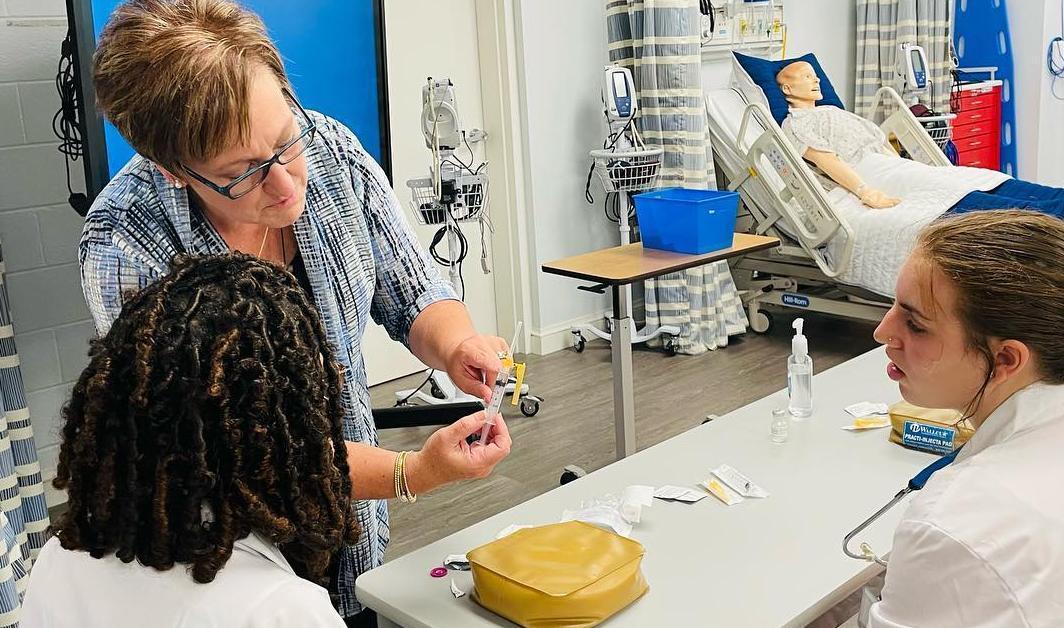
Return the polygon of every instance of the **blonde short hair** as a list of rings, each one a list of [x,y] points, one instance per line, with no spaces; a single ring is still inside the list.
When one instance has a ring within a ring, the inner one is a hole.
[[[102,32],[94,59],[94,78],[98,107],[139,154],[174,172],[181,162],[209,160],[230,146],[246,141],[249,135],[249,95],[252,78],[261,67],[271,72],[283,88],[290,88],[281,57],[259,16],[230,0],[128,0],[115,9]]]

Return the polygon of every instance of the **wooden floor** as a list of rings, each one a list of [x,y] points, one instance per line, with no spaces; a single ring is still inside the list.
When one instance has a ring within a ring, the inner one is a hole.
[[[542,357],[528,356],[526,379],[533,393],[545,399],[538,416],[527,419],[506,403],[504,412],[514,441],[512,452],[488,479],[449,486],[421,498],[414,504],[391,503],[392,541],[385,560],[396,558],[556,487],[564,465],[576,464],[591,472],[613,461],[614,447],[610,346],[596,340],[581,354],[568,350]],[[658,351],[636,348],[634,358],[637,447],[646,448],[701,424],[707,414],[721,415],[784,388],[792,317],[777,312],[775,329],[766,335],[747,334],[733,339],[730,347],[698,356],[667,356]],[[871,324],[809,315],[805,328],[817,373],[874,348]],[[418,448],[434,428],[383,430],[380,434],[382,446],[397,450]],[[394,391],[418,385],[424,376],[417,375],[373,387],[374,406],[386,406],[394,403]],[[767,433],[770,416],[764,419]]]

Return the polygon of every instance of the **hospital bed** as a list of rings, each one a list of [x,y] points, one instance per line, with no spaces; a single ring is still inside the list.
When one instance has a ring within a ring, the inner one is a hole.
[[[854,246],[862,238],[875,238],[879,235],[853,226],[834,208],[812,168],[798,154],[763,102],[749,102],[736,87],[708,90],[705,97],[715,163],[720,187],[739,192],[743,205],[737,230],[779,237],[783,245],[773,250],[743,257],[732,266],[754,332],[765,333],[772,324],[771,315],[760,307],[769,304],[875,321],[880,320],[892,298],[881,282],[866,286],[846,279],[862,274],[852,272]],[[942,151],[893,89],[884,86],[875,96],[877,111],[891,111],[880,126],[887,137],[895,140],[911,158],[932,166],[950,166]]]

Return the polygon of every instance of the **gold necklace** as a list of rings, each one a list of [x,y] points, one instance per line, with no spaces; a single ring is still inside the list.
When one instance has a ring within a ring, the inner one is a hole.
[[[269,228],[268,225],[265,229],[263,238],[258,252],[256,256],[261,258],[267,239],[269,232]]]
[[[232,250],[225,238],[214,224],[206,212],[201,211],[201,214],[211,226],[215,232],[222,240],[229,249]],[[261,258],[265,247],[269,232],[269,227],[266,226],[260,247],[256,256]]]

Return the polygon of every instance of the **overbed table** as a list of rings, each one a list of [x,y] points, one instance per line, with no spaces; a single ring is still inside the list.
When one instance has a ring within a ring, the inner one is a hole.
[[[641,243],[617,246],[550,262],[542,266],[543,272],[589,281],[612,288],[613,312],[611,332],[612,368],[613,372],[616,457],[620,459],[636,452],[631,335],[632,331],[632,320],[630,316],[630,292],[622,288],[635,282],[664,275],[778,246],[780,242],[777,238],[736,232],[731,248],[695,255],[643,248]]]

